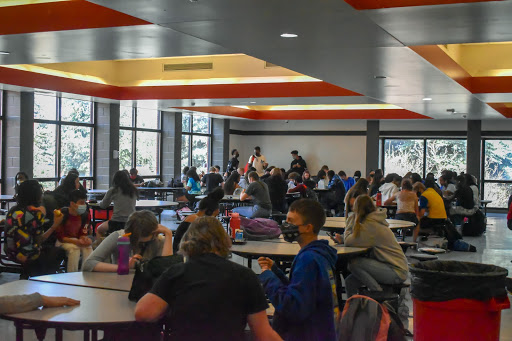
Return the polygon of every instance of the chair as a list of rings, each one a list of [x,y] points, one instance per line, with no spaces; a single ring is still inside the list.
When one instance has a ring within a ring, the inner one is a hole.
[[[4,231],[5,225],[3,222],[0,226],[0,273],[4,272],[11,273],[16,273],[20,274],[20,278],[24,278],[27,277],[23,265],[15,260],[10,259],[3,251],[2,248],[5,242],[5,238]]]

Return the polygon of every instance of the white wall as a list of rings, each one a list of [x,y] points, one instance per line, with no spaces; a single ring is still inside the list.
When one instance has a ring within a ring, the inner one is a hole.
[[[509,119],[505,120],[483,120],[482,123],[482,131],[512,131],[512,119]]]
[[[263,120],[259,121],[245,120],[231,120],[230,129],[247,131],[250,130],[260,130],[267,131],[271,130],[284,131],[296,130],[307,131],[316,131],[320,130],[327,131],[366,131],[366,120],[292,120],[288,121],[278,120]]]

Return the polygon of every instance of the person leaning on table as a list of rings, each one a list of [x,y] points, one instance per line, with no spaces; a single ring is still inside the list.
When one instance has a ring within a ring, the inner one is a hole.
[[[227,259],[230,253],[231,241],[220,222],[214,217],[200,217],[191,224],[180,244],[180,252],[185,258],[185,263],[173,265],[161,276],[150,291],[140,299],[135,308],[135,317],[138,322],[156,322],[166,315],[166,323],[169,322],[172,340],[245,340],[244,332],[247,322],[256,340],[282,340],[270,326],[266,312],[268,305],[262,288],[255,274],[249,269]]]
[[[41,295],[38,292],[28,295],[0,296],[0,314],[16,314],[35,310],[42,306],[46,308],[52,307],[73,306],[79,305],[80,301],[65,297],[53,297]]]

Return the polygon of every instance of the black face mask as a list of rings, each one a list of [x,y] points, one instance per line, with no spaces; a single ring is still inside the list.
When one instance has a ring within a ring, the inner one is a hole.
[[[286,222],[283,222],[281,226],[280,226],[284,240],[291,243],[297,240],[301,233],[299,231],[299,226],[291,224],[285,221]]]

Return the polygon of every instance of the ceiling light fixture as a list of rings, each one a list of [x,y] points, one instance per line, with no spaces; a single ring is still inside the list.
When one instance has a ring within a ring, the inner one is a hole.
[[[286,38],[295,38],[299,36],[297,34],[289,33],[284,33],[280,35],[281,37]]]
[[[0,55],[9,55],[10,53],[11,52],[4,51],[0,51]]]
[[[431,101],[432,99],[433,98],[426,97],[422,99],[424,100],[422,101]]]
[[[252,101],[248,103],[252,104],[255,104],[257,102],[254,101]]]
[[[373,77],[376,79],[385,79],[388,77],[380,75],[377,75]]]

